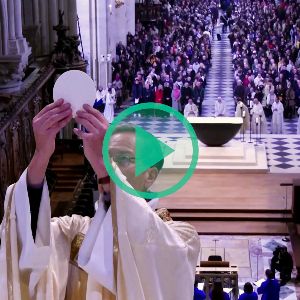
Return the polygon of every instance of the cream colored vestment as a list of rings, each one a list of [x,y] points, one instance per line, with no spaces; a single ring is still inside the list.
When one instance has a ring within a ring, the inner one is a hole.
[[[192,300],[195,269],[200,247],[198,236],[191,225],[181,222],[163,222],[143,199],[129,195],[116,187],[116,199],[119,249],[117,279],[117,287],[114,280],[113,255],[113,246],[111,210],[106,213],[100,204],[94,219],[77,215],[51,219],[49,195],[46,183],[44,184],[35,241],[32,236],[30,208],[26,182],[27,171],[26,169],[15,185],[8,188],[5,201],[5,216],[1,225],[0,273],[1,299],[6,300],[30,299],[47,300],[81,299],[96,300]],[[77,237],[82,236],[83,241],[79,251],[77,261],[80,269],[73,260],[70,264],[70,258],[72,242],[76,244]]]

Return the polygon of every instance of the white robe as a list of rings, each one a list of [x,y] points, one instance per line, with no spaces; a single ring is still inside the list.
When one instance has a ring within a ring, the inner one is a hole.
[[[225,105],[223,101],[219,102],[217,99],[215,102],[215,117],[221,116],[225,116],[226,114],[226,109]]]
[[[282,103],[280,102],[276,103],[275,101],[272,105],[272,133],[275,134],[282,134],[283,132],[284,117],[283,116],[284,109]]]
[[[112,123],[114,118],[114,104],[116,103],[115,98],[115,96],[113,94],[107,93],[105,97],[105,103],[104,116],[109,123]]]
[[[186,118],[191,117],[197,117],[198,115],[198,107],[193,103],[194,104],[189,104],[189,103],[185,105],[184,110],[184,115]]]
[[[241,133],[245,132],[249,129],[250,125],[250,117],[248,107],[243,103],[239,101],[236,107],[235,116],[238,117],[242,117],[243,119],[243,123],[240,130]],[[245,116],[243,118],[243,112],[245,112]],[[240,103],[242,103],[242,107],[241,109]]]
[[[260,102],[257,104],[253,103],[253,106],[251,110],[252,116],[252,120],[251,125],[253,133],[258,134],[260,133],[263,134],[267,133],[267,124],[266,119],[263,108],[261,103]],[[258,125],[256,125],[256,120],[258,120]]]
[[[86,299],[91,300],[172,300],[193,299],[193,284],[197,259],[200,245],[198,236],[192,226],[181,222],[163,222],[144,200],[127,194],[116,187],[116,202],[119,250],[118,260],[117,285],[115,285],[113,263],[113,230],[112,226],[111,209],[106,213],[100,204],[94,219],[76,215],[51,219],[49,195],[46,182],[44,184],[39,214],[35,242],[32,236],[30,206],[28,197],[26,179],[27,171],[26,169],[15,186],[12,194],[13,185],[8,188],[5,201],[5,216],[1,225],[0,272],[1,300],[33,299],[42,300]],[[69,262],[74,238],[80,233],[85,234],[78,256],[78,264],[81,268]]]
[[[297,112],[299,117],[298,117],[297,132],[298,136],[300,133],[300,107],[299,107]]]

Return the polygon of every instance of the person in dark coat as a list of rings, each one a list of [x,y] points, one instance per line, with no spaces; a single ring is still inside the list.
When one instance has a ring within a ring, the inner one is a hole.
[[[261,300],[279,300],[280,286],[280,285],[277,279],[275,279],[275,276],[273,272],[269,269],[267,269],[265,273],[265,274],[267,278],[261,285],[257,290],[258,295],[262,294],[262,296]]]
[[[214,282],[213,288],[209,295],[211,300],[230,300],[230,298],[228,294],[224,291],[223,290],[222,282],[218,281]]]
[[[143,95],[142,99],[143,99],[142,101],[143,103],[154,102],[154,93],[152,89],[148,83],[145,83],[145,86],[143,90]]]
[[[253,287],[251,283],[250,282],[246,282],[248,283],[245,283],[244,288],[244,293],[240,295],[239,300],[258,300],[258,296],[256,292],[253,291]]]
[[[183,107],[187,104],[189,99],[192,98],[193,98],[193,91],[191,87],[190,87],[188,82],[185,82],[184,86],[181,89],[181,106]]]
[[[165,82],[163,90],[163,104],[167,105],[172,107],[172,100],[171,96],[172,90],[169,84],[169,82]]]
[[[134,103],[137,104],[141,102],[143,94],[143,86],[141,82],[140,82],[138,78],[135,78],[135,81],[132,88],[132,98]]]
[[[291,275],[293,268],[293,261],[292,257],[289,252],[288,252],[286,247],[277,247],[273,253],[273,256],[271,260],[271,269],[274,274],[275,274],[276,270],[280,272],[280,278],[281,280],[280,285],[282,286],[286,284],[287,282],[291,280]]]
[[[193,98],[194,102],[198,107],[199,112],[199,116],[201,116],[202,110],[202,105],[204,98],[204,88],[200,81],[197,81],[195,87],[193,91]]]
[[[235,89],[234,90],[234,96],[238,98],[242,99],[242,100],[245,104],[245,86],[244,88],[243,84],[241,80],[239,80]]]

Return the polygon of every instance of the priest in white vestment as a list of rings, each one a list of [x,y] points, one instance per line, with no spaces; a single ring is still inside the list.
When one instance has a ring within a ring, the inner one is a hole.
[[[110,83],[106,92],[105,99],[105,103],[104,116],[109,123],[112,123],[114,119],[114,106],[116,102],[116,95],[115,91],[112,87]]]
[[[194,104],[192,99],[189,99],[187,104],[185,105],[184,110],[184,115],[186,118],[191,117],[197,117],[198,115],[198,108],[196,104]]]
[[[224,102],[222,98],[221,97],[217,97],[219,98],[215,101],[215,117],[227,116],[226,115],[226,107]]]
[[[274,103],[273,103],[271,108],[272,110],[272,134],[283,134],[284,116],[283,117],[284,109],[282,104],[277,97]]]
[[[195,269],[200,247],[198,235],[191,225],[181,222],[174,222],[169,218],[165,220],[158,216],[144,199],[129,195],[117,187],[115,188],[114,203],[108,210],[104,209],[103,199],[99,199],[99,207],[93,219],[76,215],[55,218],[51,218],[50,202],[47,184],[44,178],[49,160],[55,149],[55,139],[57,132],[71,120],[72,116],[70,105],[60,100],[45,107],[32,121],[36,144],[36,151],[28,167],[17,182],[8,188],[5,201],[5,212],[1,227],[0,270],[1,300],[31,299],[44,300],[84,299],[91,300],[192,300]],[[110,189],[102,158],[102,141],[108,124],[102,114],[88,105],[84,105],[82,110],[77,112],[76,122],[85,127],[88,133],[75,128],[74,133],[83,140],[84,154],[89,161],[101,183],[101,189],[109,193]],[[151,186],[159,171],[157,166],[150,168],[134,180],[133,161],[131,156],[134,150],[135,136],[132,132],[126,130],[113,135],[110,145],[111,156],[118,166],[116,171],[120,178],[138,190],[147,189]],[[30,188],[40,191],[40,201],[37,196],[33,203],[29,195]],[[38,215],[36,220],[33,213],[35,205],[38,205]],[[124,146],[129,154],[124,155]],[[36,230],[32,228],[36,221]]]
[[[239,100],[236,107],[235,114],[236,117],[240,117],[243,118],[243,123],[240,130],[240,133],[244,133],[249,129],[250,125],[250,117],[248,107],[240,100]]]
[[[251,110],[252,118],[252,122],[251,126],[254,134],[263,134],[267,133],[267,123],[265,115],[262,104],[259,102],[257,98],[255,98],[253,102],[253,106]]]

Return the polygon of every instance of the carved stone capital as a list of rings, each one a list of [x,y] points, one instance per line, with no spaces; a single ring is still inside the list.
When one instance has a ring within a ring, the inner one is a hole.
[[[20,87],[21,81],[25,74],[24,70],[28,63],[28,58],[31,53],[31,49],[28,45],[26,39],[22,38],[21,39],[13,40],[9,42],[9,54],[4,56],[0,56],[0,89],[15,89]]]

